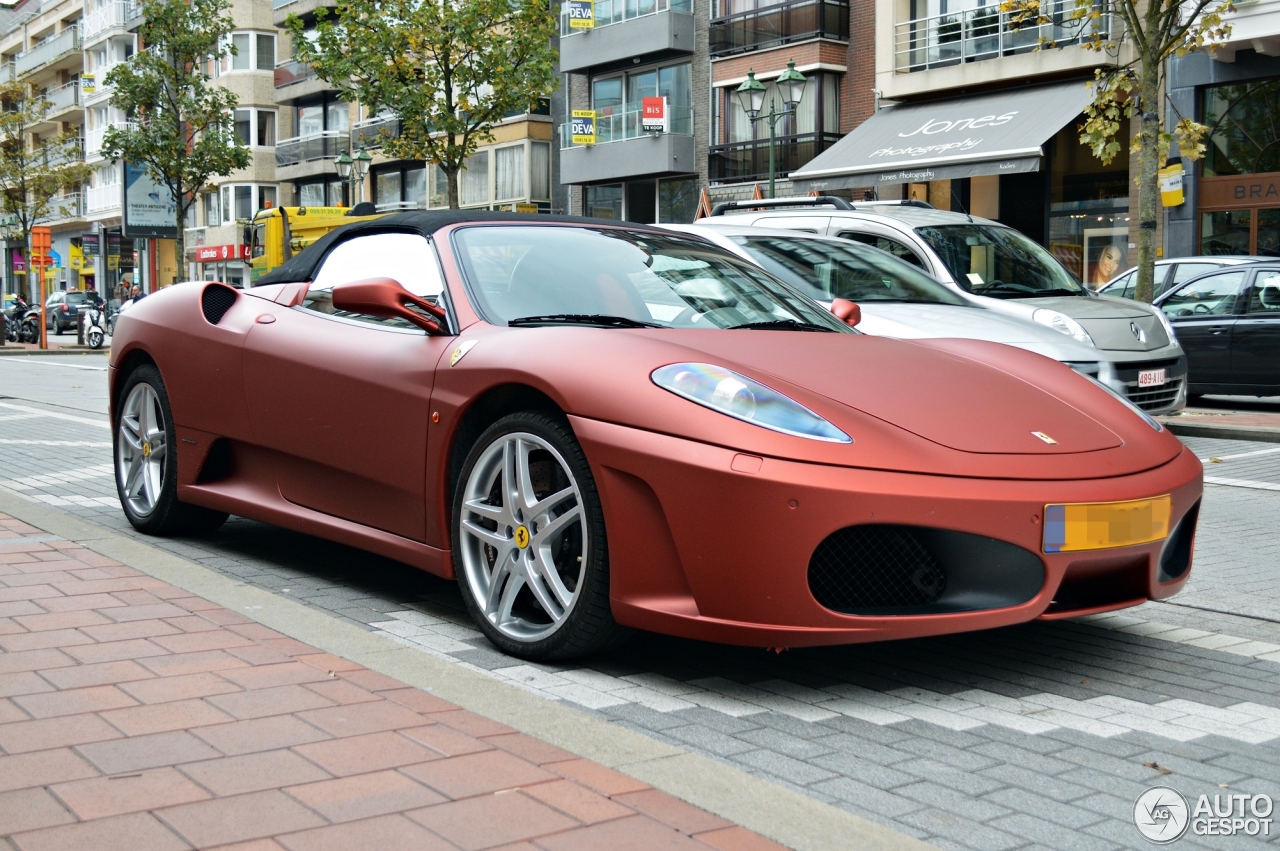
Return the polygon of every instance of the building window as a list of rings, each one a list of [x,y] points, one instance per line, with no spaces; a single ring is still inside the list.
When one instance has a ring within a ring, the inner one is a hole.
[[[298,206],[309,207],[341,206],[345,204],[345,197],[346,183],[339,178],[334,177],[320,180],[304,182],[296,184],[297,200]]]
[[[460,175],[460,206],[466,206],[489,204],[489,151],[478,151],[464,161],[464,169]]]
[[[687,135],[692,133],[692,98],[691,65],[686,63],[646,68],[592,79],[592,107],[597,113],[597,136],[605,141],[634,137],[638,124],[643,97],[666,97],[668,102],[670,132]]]
[[[204,196],[204,217],[205,225],[209,227],[219,226],[221,223],[221,207],[219,193],[215,192],[210,192]]]
[[[349,128],[349,112],[347,103],[326,97],[318,101],[300,105],[295,108],[295,119],[296,135],[300,137],[315,135],[328,131],[346,132]]]
[[[697,210],[698,200],[697,179],[693,177],[670,179],[659,181],[658,200],[658,222],[663,223],[678,223],[685,224],[693,222]]]
[[[1202,121],[1209,128],[1205,136],[1206,151],[1203,163],[1203,175],[1207,177],[1237,175],[1280,171],[1280,135],[1274,117],[1280,109],[1280,80],[1273,79],[1205,88],[1202,93]]]
[[[778,122],[777,135],[781,137],[817,133],[839,133],[839,75],[819,72],[809,75],[802,99],[793,112]],[[751,122],[741,105],[733,87],[725,87],[717,90],[715,125],[719,144],[764,140],[768,139],[769,129],[766,121]],[[779,111],[783,108],[783,102],[774,82],[767,81],[764,103],[767,113],[771,101]]]
[[[373,200],[379,211],[386,211],[404,208],[420,209],[427,207],[426,188],[426,167],[420,163],[407,163],[401,162],[389,167],[383,167],[373,170]]]
[[[241,184],[228,184],[220,187],[222,223],[251,219],[256,211],[267,206],[277,206],[277,188],[273,185]]]
[[[494,151],[495,163],[495,201],[511,200],[525,197],[525,146],[521,144],[499,148]]]
[[[233,55],[222,56],[217,69],[219,74],[254,71],[274,72],[276,52],[275,34],[249,32],[234,32],[225,37],[225,43],[236,51]]]
[[[274,110],[252,109],[236,109],[235,114],[235,122],[237,135],[243,144],[258,147],[274,147],[276,143],[276,114]]]
[[[530,144],[531,152],[531,188],[530,197],[534,200],[551,201],[551,145],[541,142],[534,142]]]
[[[605,186],[586,186],[585,191],[585,207],[584,214],[589,217],[620,220],[623,218],[622,207],[622,185],[607,185]]]

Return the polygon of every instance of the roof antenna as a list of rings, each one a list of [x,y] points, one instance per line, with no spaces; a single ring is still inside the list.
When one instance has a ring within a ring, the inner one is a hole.
[[[960,209],[968,218],[969,223],[974,223],[972,215],[967,211],[961,202],[955,188],[955,182],[953,179],[950,183],[951,200],[953,204],[959,207]]]

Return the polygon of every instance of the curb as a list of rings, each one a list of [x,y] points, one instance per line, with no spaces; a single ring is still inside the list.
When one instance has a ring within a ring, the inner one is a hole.
[[[1198,423],[1188,423],[1169,420],[1161,420],[1165,427],[1174,434],[1180,436],[1280,443],[1280,428],[1273,428],[1250,426],[1239,426],[1223,424],[1217,425]]]
[[[104,354],[109,355],[110,350],[107,346],[96,350],[87,347],[89,346],[63,346],[53,347],[43,350],[39,349],[13,348],[6,346],[0,346],[0,357],[9,356],[65,355]]]
[[[631,776],[673,796],[798,851],[929,851],[929,844],[735,768],[600,719],[461,666],[405,646],[304,605],[215,572],[152,545],[126,537],[0,488],[0,511],[251,618],[286,635],[430,693],[568,751]]]

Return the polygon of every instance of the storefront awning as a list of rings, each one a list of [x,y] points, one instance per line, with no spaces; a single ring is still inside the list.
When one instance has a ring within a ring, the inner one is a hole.
[[[881,109],[824,153],[790,175],[797,189],[803,192],[1034,171],[1039,170],[1043,144],[1082,112],[1092,98],[1092,89],[1082,81]]]

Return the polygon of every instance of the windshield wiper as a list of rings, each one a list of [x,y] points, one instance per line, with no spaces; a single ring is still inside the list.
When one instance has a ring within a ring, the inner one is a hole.
[[[509,320],[508,325],[512,327],[548,325],[587,325],[599,327],[628,328],[659,328],[668,327],[660,324],[642,321],[620,316],[597,314],[553,314],[523,317]]]
[[[803,322],[791,319],[781,319],[738,324],[740,325],[727,326],[725,330],[753,329],[762,330],[781,330],[830,332],[834,332],[835,329],[813,323]]]

